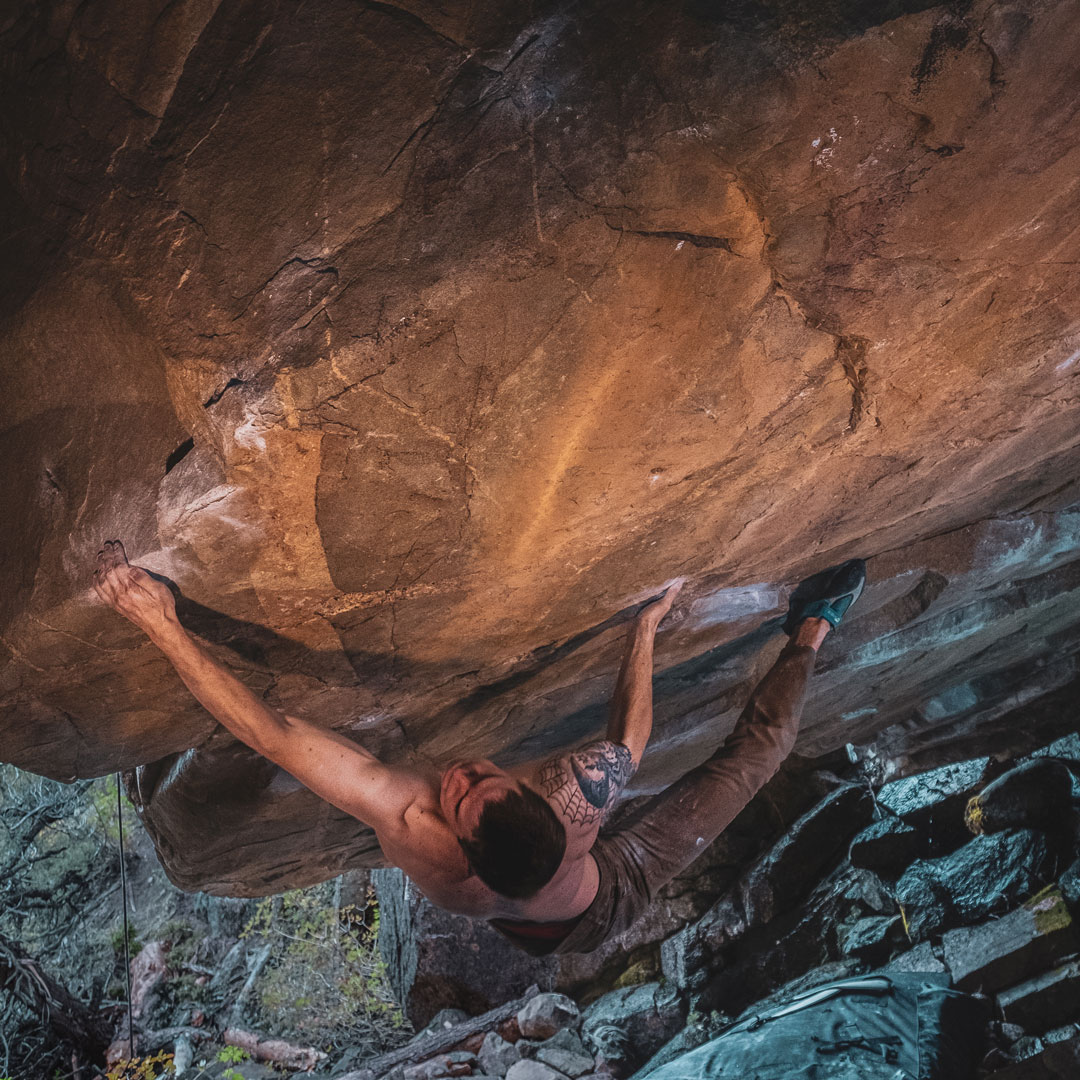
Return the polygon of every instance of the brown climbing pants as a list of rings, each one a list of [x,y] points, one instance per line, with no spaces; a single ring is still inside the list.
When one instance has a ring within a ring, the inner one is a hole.
[[[588,909],[570,925],[561,939],[543,935],[548,924],[527,924],[498,920],[494,927],[520,948],[537,956],[549,953],[586,953],[595,950],[608,938],[626,931],[646,910],[658,890],[691,864],[715,839],[772,776],[789,753],[795,741],[809,677],[816,658],[815,649],[788,643],[755,690],[731,734],[713,756],[643,805],[610,833],[601,833],[591,851],[601,872],[598,892]]]

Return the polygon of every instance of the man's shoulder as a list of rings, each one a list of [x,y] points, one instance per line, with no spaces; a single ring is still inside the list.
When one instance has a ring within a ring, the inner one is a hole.
[[[592,742],[578,749],[554,756],[541,763],[536,772],[536,784],[553,808],[569,825],[588,826],[597,825],[618,800],[635,770],[631,750],[621,743],[605,739]]]

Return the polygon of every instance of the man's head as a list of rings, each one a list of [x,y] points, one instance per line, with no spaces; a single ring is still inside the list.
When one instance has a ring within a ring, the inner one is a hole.
[[[565,831],[561,822],[543,797],[488,760],[458,763],[447,770],[443,777],[440,798],[443,813],[476,875],[495,891],[514,900],[534,896],[554,875],[562,861],[566,845]]]

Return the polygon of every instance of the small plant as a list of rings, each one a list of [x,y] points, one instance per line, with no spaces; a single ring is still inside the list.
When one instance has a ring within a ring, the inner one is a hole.
[[[142,943],[137,936],[134,926],[129,924],[127,930],[127,942],[129,955],[133,958],[142,948]],[[122,928],[118,928],[112,932],[110,943],[115,954],[124,954],[124,934]]]
[[[244,1080],[243,1074],[238,1070],[231,1067],[233,1065],[238,1064],[250,1058],[250,1054],[240,1047],[229,1044],[217,1053],[217,1058],[219,1062],[230,1066],[222,1072],[222,1080]]]
[[[93,781],[89,788],[89,800],[91,809],[97,820],[101,833],[110,844],[117,843],[120,835],[117,820],[117,784],[115,776],[109,776]],[[125,836],[131,836],[138,824],[138,817],[129,799],[125,796],[121,801],[123,825]]]
[[[272,945],[272,953],[255,986],[253,1023],[281,1035],[328,1043],[337,1050],[362,1043],[374,1049],[402,1043],[408,1024],[391,991],[387,967],[376,949],[379,913],[373,890],[369,889],[363,903],[340,905],[335,899],[333,882],[289,892],[259,902],[242,935],[253,944]]]
[[[157,1080],[174,1074],[173,1054],[161,1050],[157,1054],[147,1057],[130,1059],[122,1061],[113,1066],[105,1075],[105,1080]]]

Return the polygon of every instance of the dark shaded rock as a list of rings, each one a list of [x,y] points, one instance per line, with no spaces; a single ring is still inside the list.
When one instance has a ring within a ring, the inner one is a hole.
[[[1080,1073],[1080,1037],[1075,1037],[1068,1040],[1057,1042],[1023,1060],[1008,1065],[989,1074],[994,1080],[1074,1080]]]
[[[1080,764],[1080,733],[1073,731],[1032,752],[1028,757],[1032,758],[1053,757]]]
[[[417,1026],[426,1026],[441,1009],[461,1009],[474,1016],[520,995],[534,983],[545,989],[553,984],[558,965],[549,958],[534,958],[514,948],[483,921],[449,914],[429,903],[399,870],[375,870],[372,875],[380,912],[378,945],[391,984],[409,1019]]]
[[[910,941],[919,942],[927,939],[948,923],[952,909],[948,892],[925,862],[919,862],[912,865],[897,883],[897,898],[904,916],[904,927]]]
[[[887,956],[892,947],[904,940],[901,916],[870,916],[840,927],[838,931],[838,944],[841,955],[872,963],[877,962]]]
[[[997,1004],[1005,1021],[1021,1025],[1028,1032],[1036,1034],[1064,1024],[1080,1022],[1080,960],[1073,958],[1070,962],[1041,973],[1024,982],[1000,991],[997,996]]]
[[[524,1038],[544,1040],[548,1039],[564,1028],[577,1025],[580,1017],[579,1008],[573,1000],[564,995],[555,993],[540,993],[528,1002],[516,1015],[517,1023]]]
[[[1076,859],[1059,876],[1059,887],[1068,905],[1075,913],[1080,912],[1080,859]]]
[[[768,997],[777,986],[791,983],[803,977],[815,978],[816,970],[839,959],[837,929],[859,908],[844,896],[853,876],[866,873],[844,865],[820,883],[807,899],[794,910],[751,932],[732,949],[692,974],[687,989],[700,993],[699,1010],[715,1009],[735,1016],[752,1003]],[[849,966],[862,962],[848,961]]]
[[[918,832],[900,817],[887,815],[858,834],[851,843],[848,853],[848,859],[854,866],[871,870],[891,878],[898,877],[920,852]]]
[[[687,1016],[687,1004],[674,987],[655,982],[635,987],[617,990],[603,996],[586,1008],[582,1016],[582,1038],[587,1048],[619,1076],[628,1076],[682,1028]]]
[[[632,1075],[628,1080],[641,1080],[657,1068],[695,1049],[711,1039],[724,1025],[730,1022],[729,1018],[713,1013],[703,1016],[693,1013],[688,1016],[686,1026],[665,1044]]]
[[[978,989],[991,993],[1024,981],[1075,951],[1078,943],[1071,916],[1057,888],[1050,888],[1001,918],[976,926],[949,931],[943,937],[945,963],[956,985],[962,989]]]
[[[893,891],[874,873],[865,869],[846,867],[843,875],[841,889],[839,894],[842,899],[850,902],[853,911],[860,913],[893,914],[899,910]]]
[[[445,1008],[439,1010],[424,1027],[413,1037],[417,1040],[435,1032],[442,1032],[467,1019],[469,1014],[458,1008]]]
[[[691,974],[687,988],[701,993],[699,1008],[720,1010],[735,1015],[754,1001],[771,1000],[778,985],[790,990],[841,977],[862,966],[862,960],[840,960],[839,933],[864,916],[894,915],[897,906],[874,873],[844,864],[820,882],[803,904],[749,933],[732,948]]]
[[[1037,829],[1062,837],[1063,847],[1072,841],[1076,833],[1074,818],[1075,809],[1074,790],[1076,782],[1073,770],[1080,769],[1080,764],[1074,764],[1071,769],[1064,761],[1049,757],[1039,757],[1015,767],[996,779],[968,801],[965,811],[965,821],[970,831],[976,834],[989,834],[1007,829],[1026,828]]]
[[[556,1048],[566,1050],[578,1054],[587,1053],[583,1042],[579,1034],[571,1028],[563,1028],[554,1035],[541,1043],[540,1047]]]
[[[777,986],[773,986],[768,994],[745,1005],[742,1011],[764,1011],[825,983],[841,980],[861,970],[865,965],[850,959],[826,962]]]
[[[969,835],[964,826],[964,809],[970,797],[976,793],[983,782],[990,760],[988,756],[948,765],[886,784],[876,795],[879,803],[914,828],[919,845],[918,854],[931,858],[950,852],[968,841]]]
[[[1006,910],[1042,886],[1052,865],[1052,856],[1043,834],[1029,830],[1015,830],[976,838],[950,855],[933,860],[921,860],[912,864],[896,884],[896,897],[902,909],[909,938],[918,943],[952,925],[971,923]]]
[[[824,870],[839,857],[853,831],[859,830],[871,816],[873,803],[866,789],[856,785],[846,785],[837,789],[795,822],[780,841],[755,863],[701,919],[664,942],[661,952],[664,975],[681,987],[690,986],[695,972],[707,969],[718,955],[755,928],[764,925],[791,907],[813,887]]]

